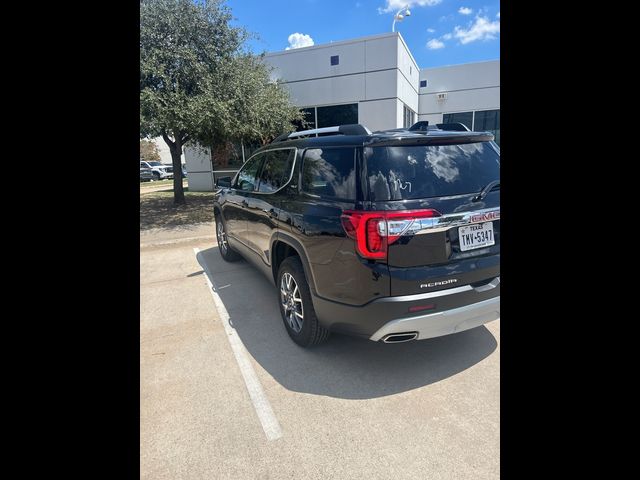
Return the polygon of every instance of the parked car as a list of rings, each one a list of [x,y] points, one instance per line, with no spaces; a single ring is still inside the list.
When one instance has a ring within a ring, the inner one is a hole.
[[[141,182],[150,181],[154,179],[153,172],[150,168],[145,168],[141,167],[140,170],[140,180]]]
[[[220,255],[228,262],[243,257],[258,268],[276,286],[279,307],[286,330],[293,341],[305,347],[322,342],[334,331],[390,343],[435,337],[474,328],[500,317],[500,154],[491,133],[439,128],[372,132],[362,125],[348,125],[284,134],[255,153],[234,177],[218,178],[213,207]]]
[[[140,161],[140,168],[148,168],[152,170],[152,173],[155,180],[160,180],[173,178],[173,167],[169,165],[165,165],[159,162],[155,161]]]

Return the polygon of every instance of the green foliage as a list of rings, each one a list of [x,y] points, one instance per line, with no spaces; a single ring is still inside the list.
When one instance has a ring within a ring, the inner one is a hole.
[[[148,140],[140,140],[140,160],[149,161],[159,161],[161,160],[156,143]]]
[[[143,0],[141,4],[140,47],[140,137],[163,135],[171,148],[172,141],[182,146],[189,139],[204,145],[218,144],[230,140],[258,140],[264,143],[284,131],[293,129],[291,122],[302,118],[300,111],[291,105],[286,92],[270,81],[270,71],[258,57],[245,51],[244,43],[249,36],[245,29],[229,25],[232,18],[229,9],[219,0],[206,0],[195,3],[190,0]]]

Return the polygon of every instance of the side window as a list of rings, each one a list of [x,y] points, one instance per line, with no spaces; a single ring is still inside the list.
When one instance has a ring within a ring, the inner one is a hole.
[[[258,190],[260,192],[268,193],[273,192],[281,188],[288,180],[291,174],[291,169],[293,161],[295,150],[290,149],[284,150],[276,150],[266,153],[266,159],[260,175],[260,180]]]
[[[257,181],[256,177],[265,156],[264,154],[258,154],[247,162],[247,164],[239,171],[234,188],[244,191],[254,191]]]
[[[328,198],[351,200],[356,200],[355,161],[355,147],[341,147],[339,148],[307,149],[304,155],[302,171],[302,190],[310,194]]]

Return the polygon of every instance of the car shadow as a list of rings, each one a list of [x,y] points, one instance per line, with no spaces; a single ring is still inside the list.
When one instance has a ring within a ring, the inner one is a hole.
[[[368,399],[404,392],[434,383],[463,371],[490,355],[497,347],[496,338],[483,326],[452,335],[408,343],[387,344],[341,335],[333,334],[327,343],[308,349],[300,348],[288,336],[279,312],[276,288],[257,270],[244,260],[233,263],[225,262],[220,256],[218,248],[214,247],[200,252],[196,258],[208,275],[229,314],[229,321],[254,359],[277,381],[289,390],[346,399]]]

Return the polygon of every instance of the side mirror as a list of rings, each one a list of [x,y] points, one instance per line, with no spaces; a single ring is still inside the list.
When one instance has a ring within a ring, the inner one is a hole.
[[[220,177],[216,179],[216,186],[222,188],[230,188],[231,186],[231,182],[232,178],[229,176],[225,177]]]

